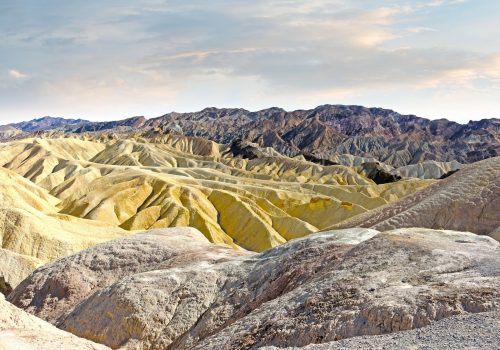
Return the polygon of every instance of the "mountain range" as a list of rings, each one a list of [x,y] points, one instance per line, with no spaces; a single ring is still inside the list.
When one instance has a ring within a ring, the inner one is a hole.
[[[119,121],[99,122],[92,122],[80,119],[42,118],[31,121],[7,125],[8,129],[0,129],[0,138],[8,138],[14,134],[26,136],[27,133],[44,132],[78,133],[107,131],[112,132],[139,132],[174,133],[205,138],[219,143],[228,144],[242,140],[255,143],[261,147],[271,147],[283,155],[292,156],[303,155],[312,159],[326,160],[336,163],[345,164],[345,159],[339,160],[339,156],[345,155],[373,159],[395,167],[399,167],[429,161],[469,163],[500,155],[500,118],[487,119],[461,124],[444,119],[430,120],[412,115],[403,115],[388,109],[338,105],[324,105],[311,110],[299,110],[288,112],[280,108],[271,108],[252,113],[244,109],[227,109],[207,108],[199,112],[187,113],[171,113],[149,120],[143,117],[134,117]]]

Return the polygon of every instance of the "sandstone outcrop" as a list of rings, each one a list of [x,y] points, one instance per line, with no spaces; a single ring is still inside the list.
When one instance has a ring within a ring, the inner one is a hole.
[[[35,271],[9,295],[9,300],[16,305],[52,321],[61,329],[114,348],[143,349],[247,349],[270,345],[281,347],[322,343],[358,336],[384,334],[427,326],[438,320],[460,314],[492,311],[496,309],[500,300],[500,244],[490,238],[462,232],[409,228],[378,233],[370,229],[354,229],[319,233],[292,241],[260,254],[228,256],[226,248],[203,246],[204,255],[186,259],[184,254],[161,253],[162,249],[168,250],[168,244],[159,244],[156,237],[173,235],[171,245],[188,244],[173,231],[152,232],[115,240],[57,261]],[[197,246],[203,235],[192,232],[198,239],[187,240]]]
[[[379,230],[385,230],[404,227],[424,227],[438,229],[447,229],[473,232],[479,234],[491,234],[498,229],[500,221],[500,157],[495,157],[472,164],[466,166],[456,173],[424,189],[392,203],[354,217],[330,228],[369,227]]]
[[[53,196],[45,189],[31,182],[14,172],[4,168],[0,168],[0,247],[22,255],[27,259],[33,258],[40,262],[47,262],[89,247],[98,243],[128,234],[129,232],[116,227],[112,227],[102,222],[86,220],[61,214],[57,206],[60,200]]]

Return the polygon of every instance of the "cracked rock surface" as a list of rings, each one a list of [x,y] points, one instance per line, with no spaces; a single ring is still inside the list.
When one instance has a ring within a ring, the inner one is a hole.
[[[497,309],[500,298],[500,244],[491,238],[462,232],[413,228],[381,232],[370,229],[353,229],[325,232],[294,240],[260,254],[239,252],[204,242],[201,233],[191,229],[188,235],[180,229],[168,229],[117,239],[57,261],[35,271],[9,295],[9,300],[18,306],[52,322],[60,328],[76,335],[114,348],[141,349],[251,349],[263,346],[289,347],[323,343],[359,336],[386,334],[428,326],[438,320],[462,314],[488,312]]]
[[[500,349],[500,311],[476,314],[470,314],[454,316],[439,321],[427,327],[385,335],[356,337],[344,340],[322,344],[314,344],[299,348],[293,347],[282,348],[272,347],[262,347],[261,350],[299,350],[372,350],[409,350],[420,349],[424,350],[441,349],[460,349],[467,350]]]

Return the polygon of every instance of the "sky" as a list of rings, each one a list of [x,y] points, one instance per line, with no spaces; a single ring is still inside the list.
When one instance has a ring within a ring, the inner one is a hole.
[[[463,123],[484,118],[500,117],[500,0],[431,0],[409,1],[361,0],[193,0],[0,0],[0,123],[15,122],[45,116],[81,118],[93,120],[111,120],[140,115],[155,117],[172,111],[183,112],[200,110],[206,107],[238,107],[255,110],[276,106],[289,110],[313,108],[323,104],[352,104],[393,109],[403,114],[413,114],[432,119],[445,118]]]

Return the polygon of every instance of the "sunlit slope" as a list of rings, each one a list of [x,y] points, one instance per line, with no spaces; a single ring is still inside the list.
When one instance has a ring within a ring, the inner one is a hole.
[[[89,247],[101,242],[127,234],[125,230],[110,226],[102,222],[87,220],[58,213],[59,208],[55,207],[60,201],[45,190],[8,169],[0,168],[0,247],[17,253],[38,259],[44,263]]]
[[[378,186],[352,169],[344,166],[325,166],[277,155],[270,150],[263,150],[262,156],[254,159],[235,157],[226,145],[221,145],[203,139],[169,135],[152,139],[148,142],[143,138],[120,140],[93,140],[85,135],[75,138],[30,139],[0,144],[0,164],[37,184],[58,200],[57,210],[66,217],[84,218],[129,230],[182,226],[191,226],[198,229],[214,242],[240,246],[255,251],[261,251],[280,244],[290,239],[307,235],[402,197],[428,185],[431,181],[413,180]]]

